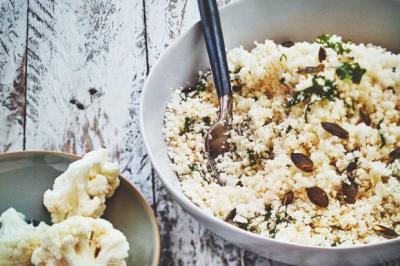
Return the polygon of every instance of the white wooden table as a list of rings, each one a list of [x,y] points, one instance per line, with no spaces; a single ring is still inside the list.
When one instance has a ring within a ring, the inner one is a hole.
[[[138,124],[138,105],[143,83],[150,69],[170,43],[198,19],[197,1],[192,0],[0,0],[0,152],[35,149],[59,150],[80,154],[102,146],[106,146],[120,166],[123,172],[144,194],[153,207],[160,225],[162,244],[161,265],[281,265],[236,247],[213,234],[188,215],[168,194],[152,168],[141,139]],[[218,4],[224,5],[231,1],[227,0]]]

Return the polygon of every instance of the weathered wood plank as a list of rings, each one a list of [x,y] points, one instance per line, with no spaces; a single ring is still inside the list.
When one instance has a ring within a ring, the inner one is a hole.
[[[125,175],[130,178],[145,195],[149,201],[153,201],[151,182],[151,169],[147,162],[138,127],[138,105],[139,97],[146,72],[146,55],[142,1],[118,0],[107,0],[103,1],[91,0],[56,1],[50,0],[29,0],[29,20],[27,100],[27,125],[26,140],[27,148],[58,150],[80,154],[102,146],[108,148],[114,159],[118,162]]]
[[[27,5],[26,1],[11,0],[7,1],[4,0],[0,2],[0,128],[0,152],[4,152],[14,150],[19,150],[24,148],[25,103],[26,55]]]
[[[206,229],[195,220],[188,214],[175,202],[171,198],[157,177],[155,184],[156,211],[160,222],[162,242],[163,246],[161,261],[161,265],[271,265],[275,263],[251,253],[240,249],[223,240]],[[146,8],[149,59],[150,66],[154,65],[159,56],[172,41],[181,34],[199,18],[197,10],[197,1],[180,0],[168,1],[157,0],[157,1],[145,0]],[[231,1],[220,1],[219,5],[224,5]]]

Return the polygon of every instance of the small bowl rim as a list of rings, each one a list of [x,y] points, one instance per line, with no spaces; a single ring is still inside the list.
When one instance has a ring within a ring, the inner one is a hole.
[[[135,194],[144,208],[146,212],[149,216],[152,224],[152,230],[155,237],[155,249],[152,266],[156,266],[159,265],[161,252],[161,245],[159,225],[153,210],[149,204],[146,200],[143,194],[131,183],[129,179],[124,176],[120,174],[119,177],[120,179],[127,187],[131,193]],[[77,160],[82,158],[82,156],[72,153],[48,150],[32,149],[27,150],[19,151],[4,152],[0,153],[0,160],[4,157],[23,154],[42,155],[50,155],[61,156]]]
[[[203,222],[199,221],[198,216],[219,226],[224,227],[234,233],[242,235],[254,240],[261,241],[268,243],[280,245],[283,247],[290,247],[307,250],[334,252],[335,251],[339,253],[359,249],[372,249],[376,247],[383,247],[387,245],[391,245],[395,243],[400,244],[400,238],[390,239],[381,242],[364,244],[349,246],[329,247],[308,245],[280,240],[260,235],[237,227],[220,219],[209,213],[195,204],[182,192],[182,195],[176,191],[174,187],[164,178],[164,174],[161,167],[157,162],[156,157],[150,147],[151,140],[149,140],[145,132],[144,121],[144,114],[145,96],[148,91],[149,84],[156,74],[157,69],[161,61],[165,60],[180,44],[186,37],[190,33],[201,27],[201,21],[197,20],[193,25],[189,27],[176,38],[163,52],[151,69],[144,82],[139,104],[139,122],[140,130],[147,153],[152,163],[152,164],[163,184],[176,201],[196,219],[200,223],[208,228],[208,226]],[[252,0],[241,0],[227,5],[219,9],[221,16],[230,9],[239,6]],[[388,1],[397,1],[395,0],[385,0]]]

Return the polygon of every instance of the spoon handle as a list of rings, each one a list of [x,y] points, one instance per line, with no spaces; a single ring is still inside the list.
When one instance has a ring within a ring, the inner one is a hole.
[[[219,13],[217,4],[215,0],[198,0],[200,15],[203,28],[203,32],[214,80],[215,85],[220,102],[226,96],[230,98],[232,95],[229,72],[228,68],[224,42],[220,21]]]

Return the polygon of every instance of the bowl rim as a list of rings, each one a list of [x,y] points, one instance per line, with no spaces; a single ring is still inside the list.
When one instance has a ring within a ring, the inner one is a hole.
[[[165,49],[152,67],[144,82],[139,104],[139,122],[140,130],[147,153],[152,163],[152,164],[163,184],[176,201],[185,209],[188,209],[191,216],[197,216],[195,219],[200,223],[208,228],[208,225],[196,218],[200,217],[213,223],[221,227],[224,227],[232,233],[241,235],[257,241],[262,241],[266,243],[277,244],[285,247],[289,247],[312,251],[320,251],[344,253],[352,250],[363,249],[372,249],[376,247],[383,247],[387,245],[391,245],[395,243],[400,244],[400,237],[395,239],[388,239],[384,241],[376,243],[372,243],[340,247],[329,247],[308,245],[280,240],[263,236],[237,227],[222,220],[207,212],[195,204],[183,193],[178,193],[174,187],[164,178],[164,174],[153,153],[150,147],[151,140],[147,138],[144,125],[144,114],[145,96],[148,91],[147,86],[148,88],[150,82],[157,74],[157,69],[161,62],[168,58],[186,37],[186,35],[201,27],[201,21],[197,20],[194,24],[189,27],[183,32]],[[252,0],[241,0],[230,4],[218,9],[222,17],[224,13],[227,13],[231,9],[251,1]],[[385,0],[396,2],[399,0]]]
[[[155,251],[152,260],[153,261],[152,266],[158,266],[160,261],[160,256],[161,246],[159,225],[155,216],[154,212],[142,193],[131,183],[129,179],[124,176],[120,174],[119,177],[123,184],[127,186],[128,190],[138,198],[141,204],[150,218],[152,226],[152,230],[155,237]],[[61,156],[72,159],[77,160],[81,159],[83,157],[73,153],[54,151],[49,150],[31,149],[27,149],[29,150],[18,151],[4,152],[0,153],[0,160],[4,157],[18,155],[31,155],[29,154],[36,155],[44,155]]]

